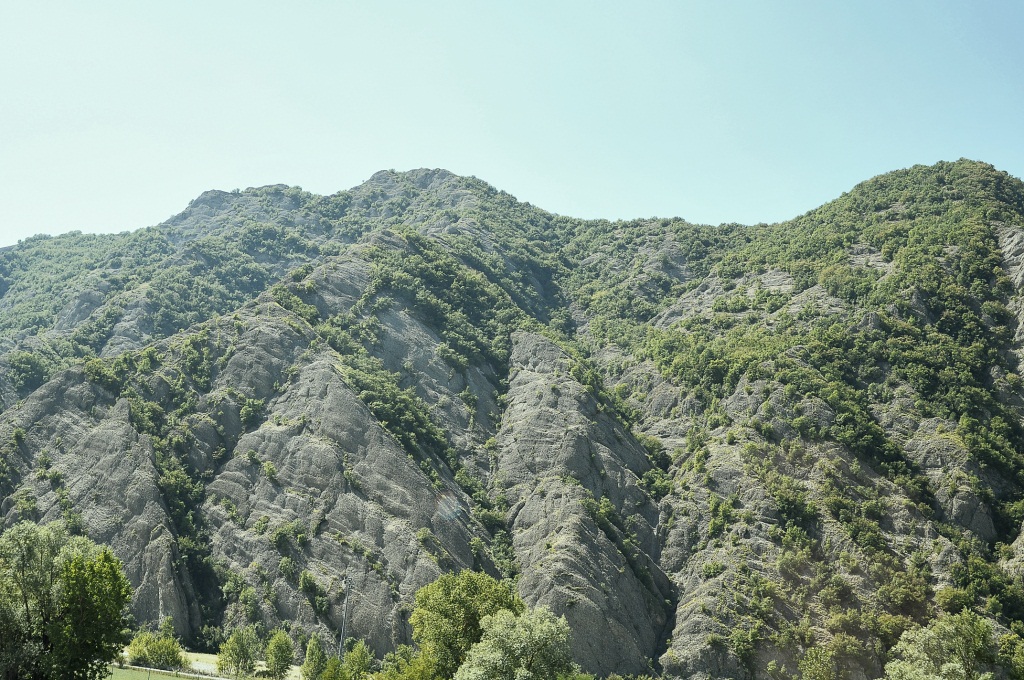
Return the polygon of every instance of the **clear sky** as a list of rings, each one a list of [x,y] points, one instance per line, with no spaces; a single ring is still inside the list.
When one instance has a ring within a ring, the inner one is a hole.
[[[1020,0],[688,1],[513,0],[312,2],[106,2],[0,0],[0,246],[34,234],[73,230],[114,232],[156,224],[181,210],[202,191],[284,183],[327,194],[357,185],[377,170],[440,167],[477,177],[549,211],[584,217],[678,216],[703,223],[777,221],[801,214],[876,174],[909,165],[968,157],[986,161],[1021,178],[1024,173],[1024,6]]]

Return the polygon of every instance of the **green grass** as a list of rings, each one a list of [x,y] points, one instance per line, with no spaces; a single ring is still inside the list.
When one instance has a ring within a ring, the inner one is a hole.
[[[171,671],[147,670],[139,670],[128,668],[119,668],[115,666],[112,670],[111,680],[148,680],[151,678],[168,678],[181,677],[179,674]]]
[[[194,672],[202,674],[216,674],[217,655],[213,654],[207,654],[192,652],[185,652],[185,656],[192,668]]]
[[[123,668],[112,666],[111,680],[144,680],[187,677],[181,674],[207,675],[213,680],[223,677],[215,674],[217,656],[213,654],[206,654],[191,652],[185,652],[185,657],[192,667],[183,671],[176,673],[172,671],[154,670],[139,670],[127,667]],[[301,680],[301,668],[297,665],[293,665],[286,676],[286,680]],[[258,664],[258,668],[263,668],[262,664]]]

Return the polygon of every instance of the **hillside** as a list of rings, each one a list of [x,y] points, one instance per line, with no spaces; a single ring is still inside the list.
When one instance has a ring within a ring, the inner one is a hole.
[[[944,611],[976,610],[990,619],[1012,648],[1024,633],[1024,391],[1020,363],[1024,329],[1024,183],[985,164],[964,160],[884,174],[787,223],[711,227],[678,220],[588,221],[553,215],[473,179],[438,170],[379,173],[353,190],[322,197],[284,186],[205,193],[165,224],[121,235],[34,237],[0,253],[0,514],[4,524],[62,519],[114,550],[127,566],[139,623],[173,616],[177,631],[199,649],[210,649],[224,628],[252,621],[338,637],[344,584],[351,588],[349,634],[365,639],[379,656],[408,640],[412,594],[445,571],[472,568],[512,578],[527,605],[546,604],[571,623],[576,661],[595,674],[657,672],[667,677],[761,678],[794,673],[811,648],[826,649],[855,678],[877,678],[901,632]]]

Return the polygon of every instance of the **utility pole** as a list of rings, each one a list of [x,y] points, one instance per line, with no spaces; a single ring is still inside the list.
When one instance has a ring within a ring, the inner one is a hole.
[[[343,582],[344,594],[342,609],[342,620],[339,638],[338,655],[339,660],[343,659],[343,649],[345,637],[348,611],[349,589],[346,578]]]

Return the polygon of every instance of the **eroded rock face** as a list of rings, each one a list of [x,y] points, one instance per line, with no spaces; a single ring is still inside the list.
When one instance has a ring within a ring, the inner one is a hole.
[[[34,326],[0,334],[0,519],[6,527],[23,518],[66,521],[113,548],[126,565],[138,623],[172,616],[179,634],[198,641],[205,626],[260,624],[335,641],[342,622],[380,656],[411,639],[408,619],[416,590],[449,570],[517,573],[516,588],[528,605],[546,605],[572,625],[575,661],[597,674],[658,672],[667,678],[753,678],[796,673],[809,646],[834,643],[851,678],[879,677],[896,628],[934,616],[938,590],[962,587],[967,546],[989,546],[976,554],[1018,575],[1024,572],[1024,545],[1006,511],[1024,492],[1002,461],[980,458],[968,424],[927,400],[929,357],[896,371],[897,354],[879,351],[903,330],[903,351],[917,350],[944,321],[931,290],[912,285],[882,306],[871,295],[913,277],[897,255],[915,207],[892,199],[889,185],[800,219],[811,235],[797,261],[772,261],[800,232],[794,225],[706,228],[677,221],[583,222],[544,213],[474,180],[438,170],[378,173],[361,187],[323,198],[284,186],[204,194],[166,224],[139,234],[152,257],[143,276],[114,242],[46,305],[18,280],[14,265],[0,257],[0,315],[19,313]],[[998,304],[967,300],[984,332],[1005,340],[970,377],[1002,409],[991,430],[1009,441],[1024,412],[1018,364],[1023,340],[1024,235],[1013,222],[992,224],[1013,291]],[[925,259],[938,272],[950,271],[971,244],[942,243]],[[237,267],[193,290],[187,280],[232,257]],[[153,283],[165,267],[180,298],[161,296]],[[844,361],[867,346],[877,359],[868,366]],[[223,297],[212,307],[194,299],[196,290]],[[187,314],[160,307],[169,298],[188,306]],[[974,297],[989,280],[963,286]]]
[[[943,519],[964,528],[986,542],[994,541],[997,535],[993,521],[991,509],[978,495],[972,482],[991,475],[969,460],[969,455],[963,443],[955,434],[955,424],[936,419],[927,419],[921,423],[913,437],[905,443],[905,449],[928,476],[936,490],[935,499]]]
[[[298,371],[289,386],[267,405],[267,421],[239,438],[235,456],[222,467],[209,484],[206,511],[215,532],[216,554],[237,571],[261,573],[275,594],[277,610],[271,615],[312,628],[325,624],[340,628],[343,582],[351,587],[350,624],[381,654],[410,638],[398,605],[441,573],[440,563],[447,568],[472,568],[470,510],[451,482],[437,489],[416,463],[410,460],[343,380],[329,356],[319,356]],[[318,611],[314,600],[298,590],[281,567],[283,557],[294,561],[296,569],[312,572],[330,601],[327,611]],[[305,538],[288,537],[284,551],[267,540],[281,526],[299,526]],[[417,531],[426,527],[437,541],[423,546],[417,539]],[[268,463],[275,471],[272,477],[266,473]]]
[[[256,590],[246,606],[230,605],[224,623],[237,626],[256,619],[272,623],[288,620],[328,637],[341,626],[342,583],[350,587],[349,626],[381,654],[410,639],[405,616],[413,593],[445,570],[488,566],[471,549],[471,540],[483,533],[471,518],[469,502],[439,460],[422,467],[380,424],[343,378],[337,355],[327,347],[311,348],[311,335],[279,308],[257,305],[247,313],[213,326],[210,336],[231,336],[231,352],[222,356],[212,383],[180,431],[188,459],[205,481],[202,506],[193,509],[194,521],[207,527],[211,541],[208,559]],[[62,502],[71,504],[91,538],[114,547],[135,589],[132,609],[142,624],[172,616],[181,635],[194,635],[201,624],[200,602],[178,544],[181,527],[175,527],[164,500],[169,482],[158,479],[152,437],[133,428],[130,402],[86,381],[82,371],[70,371],[32,396],[16,414],[13,423],[31,433],[21,447],[21,486],[33,495],[41,522],[60,518]],[[240,423],[238,399],[265,401],[259,422]],[[157,370],[150,378],[151,396],[159,402],[172,375]],[[298,574],[307,570],[318,584],[315,592],[299,590]],[[9,497],[3,508],[8,523],[17,519],[16,503]],[[431,465],[441,474],[435,480],[426,474]]]
[[[622,426],[600,409],[593,396],[571,376],[571,360],[561,349],[541,336],[521,332],[513,337],[512,370],[507,406],[499,434],[495,481],[511,502],[510,518],[513,543],[522,570],[518,591],[529,605],[547,604],[556,614],[564,615],[574,630],[574,657],[590,660],[590,666],[604,673],[645,673],[662,640],[671,616],[672,586],[657,564],[660,548],[656,532],[658,509],[637,485],[638,479],[650,466],[642,449]]]
[[[28,433],[21,447],[23,454],[19,467],[22,492],[34,499],[36,510],[33,518],[45,523],[73,515],[92,539],[112,547],[124,563],[127,576],[135,588],[132,601],[134,613],[143,621],[158,621],[172,615],[178,630],[186,635],[199,625],[199,611],[189,572],[180,569],[175,534],[159,485],[151,442],[131,426],[127,401],[113,399],[111,393],[84,382],[82,371],[70,371],[40,390],[13,414],[13,422]],[[23,517],[10,497],[0,507],[7,525]]]

